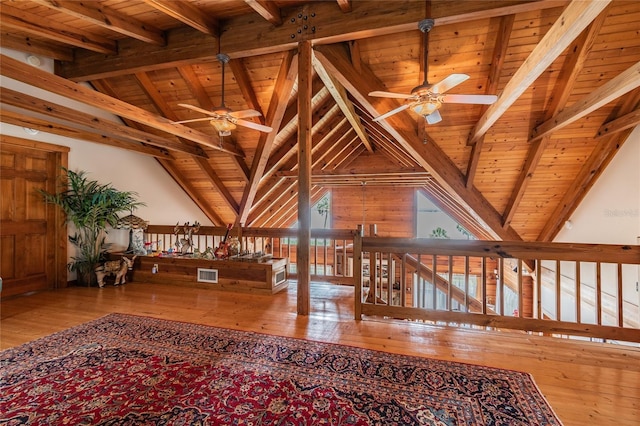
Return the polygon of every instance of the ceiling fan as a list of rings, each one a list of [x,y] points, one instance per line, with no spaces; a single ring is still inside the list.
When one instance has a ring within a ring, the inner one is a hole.
[[[208,115],[208,117],[178,121],[173,124],[179,124],[209,120],[211,125],[215,128],[220,136],[229,136],[237,125],[268,133],[274,130],[270,127],[244,119],[263,115],[260,112],[252,109],[237,111],[233,111],[225,106],[224,99],[225,64],[229,62],[229,56],[225,54],[219,53],[215,56],[222,65],[222,77],[221,104],[210,111],[204,109],[193,105],[180,103],[179,106],[186,108]]]
[[[424,19],[417,25],[423,33],[424,55],[424,80],[422,84],[413,88],[410,94],[404,94],[381,91],[370,92],[369,96],[403,99],[407,100],[403,105],[373,119],[377,122],[399,112],[410,108],[415,112],[423,116],[428,124],[434,124],[440,122],[442,118],[438,110],[444,103],[473,104],[483,104],[488,105],[494,103],[497,99],[497,95],[476,95],[444,94],[449,90],[470,78],[467,74],[451,74],[438,83],[431,84],[427,81],[428,71],[428,49],[429,33],[434,25],[434,19]]]

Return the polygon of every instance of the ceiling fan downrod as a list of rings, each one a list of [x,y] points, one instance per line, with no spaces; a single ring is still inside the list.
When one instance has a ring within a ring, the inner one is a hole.
[[[422,20],[418,23],[418,27],[423,34],[423,39],[424,57],[423,55],[424,65],[423,69],[424,71],[424,80],[423,85],[426,86],[428,85],[428,63],[429,35],[430,31],[435,25],[434,19],[430,18],[427,18]]]
[[[225,72],[225,64],[227,64],[228,63],[230,59],[228,55],[221,53],[217,53],[216,57],[221,64],[222,66],[221,73],[222,71],[221,90],[221,107],[225,108],[224,94]]]

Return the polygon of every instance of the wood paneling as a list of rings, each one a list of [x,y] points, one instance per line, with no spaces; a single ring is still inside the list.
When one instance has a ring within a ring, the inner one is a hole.
[[[412,238],[415,234],[415,223],[411,220],[407,220],[406,211],[415,211],[416,188],[399,188],[383,186],[369,186],[365,185],[360,187],[336,187],[331,189],[331,212],[332,216],[331,221],[333,227],[337,229],[355,229],[359,225],[364,225],[365,235],[369,235],[369,225],[376,224],[378,236],[390,236]]]

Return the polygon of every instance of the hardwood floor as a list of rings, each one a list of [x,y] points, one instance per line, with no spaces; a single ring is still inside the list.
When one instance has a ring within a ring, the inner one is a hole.
[[[391,352],[519,370],[531,373],[542,392],[565,425],[636,425],[640,423],[640,349],[598,343],[562,340],[510,332],[491,332],[376,319],[353,321],[353,287],[313,283],[311,291],[311,314],[305,317],[296,315],[296,283],[291,284],[287,291],[271,296],[229,293],[205,289],[133,282],[119,287],[108,286],[102,289],[76,287],[10,298],[0,303],[0,348],[5,349],[114,312],[128,313],[266,333],[350,345]]]

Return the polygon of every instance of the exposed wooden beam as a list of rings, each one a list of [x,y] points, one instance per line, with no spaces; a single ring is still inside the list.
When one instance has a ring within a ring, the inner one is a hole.
[[[170,120],[147,111],[143,109],[95,91],[81,85],[28,65],[4,55],[0,55],[2,65],[0,72],[5,76],[56,94],[84,103],[157,129],[198,143],[209,147],[236,155],[240,155],[237,150],[228,150],[221,147],[218,139],[180,124],[173,124]]]
[[[297,76],[297,55],[290,51],[284,58],[278,74],[273,93],[266,116],[266,124],[275,129],[279,128]],[[277,135],[275,131],[261,134],[257,149],[254,155],[249,182],[245,188],[240,206],[240,213],[238,219],[238,224],[244,225],[246,221],[252,205],[275,139]]]
[[[80,111],[34,97],[23,93],[0,87],[0,101],[8,105],[45,115],[58,120],[63,120],[87,128],[93,129],[103,137],[114,137],[118,139],[138,142],[174,151],[187,153],[193,155],[207,157],[206,153],[198,146],[192,147],[181,144],[176,141],[135,129]]]
[[[548,218],[537,239],[538,241],[549,242],[553,240],[566,221],[567,221],[606,167],[619,151],[633,130],[630,128],[599,139],[598,144],[591,153],[568,190],[557,204],[556,208]],[[633,94],[620,102],[620,108],[609,116],[606,121],[610,121],[616,116],[623,116],[640,107],[640,90],[636,90]]]
[[[239,206],[231,194],[222,180],[217,173],[206,159],[196,158],[195,160],[202,170],[207,176],[216,189],[221,195],[227,204],[236,215],[239,213]]]
[[[289,192],[295,183],[278,177],[275,177],[271,174],[263,179],[255,198],[255,202],[248,220],[252,223],[259,217],[272,212],[276,204],[281,200],[285,193],[288,193],[290,197],[295,197],[294,193]],[[313,138],[313,142],[312,155],[314,155],[314,167],[321,161],[322,155],[317,155],[319,147],[330,147],[324,151],[329,151],[339,144],[336,142],[339,134],[345,132],[345,127],[340,125],[335,125],[335,121],[329,121],[326,127],[336,128],[337,132],[332,132],[333,136],[326,134],[325,128],[322,136],[318,131]],[[288,156],[288,160],[280,165],[279,170],[297,171],[297,156]],[[343,123],[347,123],[345,119]],[[295,154],[295,146],[293,149]]]
[[[341,11],[347,13],[345,12],[350,12],[352,9],[352,1],[350,0],[336,0]]]
[[[373,170],[354,170],[335,169],[327,170],[318,170],[314,168],[312,171],[312,178],[323,178],[327,177],[346,178],[352,178],[357,179],[361,177],[375,177],[400,179],[404,177],[418,177],[425,178],[430,176],[429,172],[422,171],[406,170],[402,169],[390,170],[383,172],[377,169]],[[290,171],[279,171],[273,174],[275,177],[294,178],[298,177],[297,171],[292,170]]]
[[[485,92],[487,95],[497,93],[499,79],[503,66],[515,18],[514,14],[503,16],[500,20],[492,57],[491,66],[487,80]],[[466,178],[466,184],[469,189],[473,186],[483,144],[484,140],[484,135],[473,144],[469,162],[467,167]],[[485,104],[481,110],[481,117],[485,114],[489,106]]]
[[[176,183],[185,193],[202,211],[214,224],[224,224],[222,220],[206,201],[202,199],[200,194],[177,168],[174,161],[162,161],[158,159],[158,163],[163,167]],[[99,89],[104,93],[108,95],[113,96],[115,93],[112,86],[105,81],[100,81],[98,85]],[[138,130],[142,128],[142,124],[123,117],[123,121],[130,127]],[[193,156],[193,160],[197,162],[198,157]]]
[[[25,32],[43,38],[85,49],[102,54],[116,54],[118,50],[116,42],[107,38],[95,35],[87,32],[83,33],[72,32],[68,28],[50,20],[35,14],[15,8],[4,2],[0,14],[0,27],[7,28]]]
[[[36,118],[16,112],[0,108],[0,120],[8,124],[34,129],[39,131],[84,141],[92,142],[115,147],[155,157],[169,160],[174,159],[168,150],[154,146],[148,145],[144,145],[139,142],[128,140],[119,139],[108,135],[95,133],[42,119]]]
[[[346,91],[343,86],[330,75],[324,68],[321,63],[314,58],[313,61],[313,66],[320,78],[324,83],[343,113],[359,137],[361,141],[369,152],[373,153],[373,147],[369,137],[362,123],[360,118],[356,113],[355,109],[352,102],[348,98]]]
[[[596,136],[598,138],[609,135],[634,127],[640,123],[640,108],[633,111],[618,118],[608,122],[602,125],[599,129]]]
[[[468,144],[474,144],[479,140],[521,95],[589,24],[597,17],[611,0],[587,1],[573,0],[567,7],[506,85],[502,93],[496,102],[490,106],[471,132]]]
[[[297,201],[297,180],[280,178],[271,176],[263,182],[256,198],[256,205],[252,210],[248,220],[252,227],[264,216],[278,214],[282,210],[284,205]],[[338,135],[343,132],[338,131],[333,137],[323,138],[320,141],[316,136],[312,150],[313,160],[313,167],[319,167],[326,152],[335,151],[341,151],[339,145],[350,143],[346,141],[335,142]],[[283,167],[283,169],[290,170],[297,170],[297,158],[293,157]],[[345,119],[343,123],[347,123]]]
[[[312,157],[312,107],[311,103],[313,71],[312,59],[313,55],[311,42],[305,41],[299,43],[298,80],[298,194],[297,209],[298,213],[297,250],[297,259],[296,264],[298,272],[297,281],[297,314],[302,315],[310,315],[310,263],[311,247],[310,243],[311,229],[311,179]]]
[[[273,1],[261,0],[244,0],[248,5],[267,21],[274,25],[282,25],[281,13],[280,9]]]
[[[109,56],[92,54],[88,52],[77,52],[74,62],[57,64],[56,73],[74,81],[85,81],[159,69],[173,68],[186,64],[207,61],[215,61],[215,55],[218,51],[218,41],[205,34],[188,27],[168,31],[166,47],[161,48],[130,39],[120,40],[118,54]],[[347,15],[354,18],[345,25],[345,14],[331,2],[313,2],[315,33],[310,30],[299,36],[314,40],[314,44],[326,44],[415,30],[418,22],[424,18],[424,2],[402,0],[391,2],[367,1],[354,2],[352,11]],[[295,29],[288,25],[275,26],[265,21],[256,21],[254,16],[240,16],[225,21],[224,30],[234,37],[222,37],[220,49],[232,58],[253,56],[295,49],[298,37]],[[433,10],[436,26],[561,6],[567,3],[563,1],[492,1],[493,9],[485,9],[486,3],[471,1],[434,3]],[[298,10],[294,8],[283,16],[284,23],[297,18]]]
[[[231,195],[222,180],[211,166],[207,159],[203,159],[193,158],[203,172],[206,174],[212,184],[235,214],[237,215],[239,210],[238,204]],[[173,120],[178,119],[159,91],[155,90],[155,86],[146,73],[137,73],[136,77],[142,86],[144,90],[152,100],[152,102],[156,107],[164,116]],[[205,103],[207,106],[210,101]]]
[[[74,57],[72,48],[62,46],[52,43],[46,41],[36,40],[29,37],[18,37],[4,32],[0,38],[0,46],[36,55],[40,55],[60,61],[73,61]]]
[[[215,37],[219,37],[220,29],[217,20],[206,14],[190,3],[182,1],[166,0],[143,0],[148,4],[154,8],[178,20],[202,33]]]
[[[142,90],[147,96],[154,107],[158,111],[166,118],[172,121],[178,121],[179,119],[174,112],[172,108],[168,105],[161,92],[157,90],[150,77],[145,73],[135,73],[135,79]],[[180,141],[184,144],[189,146],[195,149],[198,145],[189,139],[180,138]],[[225,145],[221,144],[222,147],[228,150],[236,148],[229,144]]]
[[[544,121],[551,119],[564,109],[578,77],[582,71],[587,57],[607,15],[607,8],[600,13],[600,14],[569,47],[566,59],[556,82],[550,102],[545,114]],[[509,226],[522,199],[547,145],[549,136],[528,142],[530,148],[523,166],[503,213],[503,226]]]
[[[252,87],[251,81],[246,68],[243,59],[232,59],[228,64],[233,75],[239,87],[244,99],[247,103],[248,107],[261,113],[262,115],[257,118],[261,124],[265,123],[264,114],[261,105],[260,105],[255,92]]]
[[[31,0],[31,1],[83,20],[93,24],[144,42],[159,45],[164,45],[165,41],[163,32],[149,24],[139,21],[135,18],[120,14],[112,10],[105,6],[95,7],[93,2],[82,2],[67,0]]]
[[[551,119],[546,121],[534,129],[531,140],[536,140],[564,127],[583,117],[632,90],[640,86],[640,61],[623,72],[576,102]]]
[[[196,99],[200,107],[209,110],[213,110],[215,106],[204,88],[200,82],[192,66],[186,64],[185,66],[179,67],[178,70],[184,81],[191,93]],[[249,170],[244,159],[238,156],[232,156],[231,160],[233,161],[241,176],[246,183],[249,179]],[[228,146],[236,146],[235,144],[231,144]],[[263,119],[260,123],[264,124]]]
[[[295,157],[297,144],[297,132],[293,134],[286,140],[280,144],[278,148],[271,153],[264,171],[263,174],[263,178],[269,176],[276,171],[286,162],[293,157]],[[313,99],[315,106],[312,118],[312,124],[314,128],[320,119],[333,113],[329,109],[330,106],[328,101],[331,97],[326,89],[317,94]],[[328,123],[325,128],[329,125]]]
[[[431,173],[455,198],[471,212],[475,214],[492,229],[496,237],[508,240],[522,240],[513,228],[503,229],[500,215],[475,187],[470,189],[466,187],[465,179],[459,169],[443,151],[434,143],[423,144],[418,136],[414,125],[415,121],[407,111],[402,111],[380,122],[387,132],[406,149],[409,154],[427,171]],[[397,100],[385,98],[371,98],[367,94],[372,91],[384,89],[383,85],[370,69],[363,64],[359,73],[352,67],[346,53],[334,46],[318,46],[315,50],[316,55],[326,69],[339,80],[355,99],[373,116],[377,116],[379,111],[387,111],[398,106]]]
[[[626,130],[600,139],[598,145],[591,154],[571,185],[570,190],[565,193],[562,199],[557,204],[557,206],[547,220],[536,240],[544,242],[551,242],[574,211],[597,180],[606,166],[617,153],[631,132],[631,128]]]

